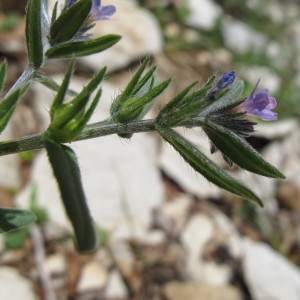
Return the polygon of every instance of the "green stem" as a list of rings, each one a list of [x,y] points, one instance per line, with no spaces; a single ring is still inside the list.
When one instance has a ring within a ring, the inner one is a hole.
[[[10,89],[5,96],[6,97],[8,96],[16,90],[23,87],[29,82],[30,82],[33,77],[34,77],[36,70],[30,66],[28,66],[28,67],[22,74],[15,83]]]
[[[77,141],[89,139],[107,135],[116,134],[129,134],[141,132],[145,132],[154,130],[154,120],[152,119],[150,120],[144,120],[121,124],[123,123],[115,123],[99,122],[88,125],[86,127],[78,137],[73,141]],[[45,147],[44,143],[42,139],[42,134],[37,134],[23,137],[13,140],[8,141],[0,142],[0,156],[33,150],[41,149]]]

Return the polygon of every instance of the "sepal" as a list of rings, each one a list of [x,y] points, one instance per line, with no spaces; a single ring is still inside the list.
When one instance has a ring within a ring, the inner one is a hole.
[[[64,142],[69,142],[75,139],[80,134],[90,118],[99,101],[101,94],[101,88],[98,88],[102,80],[104,78],[106,69],[104,68],[94,75],[94,76],[91,80],[74,99],[67,103],[63,103],[67,92],[70,79],[73,72],[73,63],[71,63],[61,86],[56,96],[50,109],[51,122],[47,130],[48,135],[52,137],[55,141],[63,143]],[[98,89],[96,95],[88,108],[86,108],[90,100],[91,94],[97,89]]]

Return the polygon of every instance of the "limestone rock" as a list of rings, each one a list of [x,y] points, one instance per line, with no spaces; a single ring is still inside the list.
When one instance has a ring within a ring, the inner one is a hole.
[[[285,258],[271,248],[266,244],[245,239],[243,243],[243,266],[245,278],[247,284],[254,299],[259,300],[273,299],[274,300],[298,300],[300,293],[300,270]]]

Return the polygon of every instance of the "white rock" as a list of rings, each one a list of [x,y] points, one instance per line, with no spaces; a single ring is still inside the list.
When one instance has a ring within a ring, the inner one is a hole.
[[[241,53],[245,52],[250,49],[253,50],[263,50],[267,43],[266,37],[260,33],[256,31],[247,25],[245,23],[228,18],[226,18],[223,23],[222,30],[223,28],[223,36],[225,41],[225,45],[230,48]]]
[[[216,211],[213,215],[213,219],[218,231],[218,237],[222,236],[222,239],[225,241],[229,251],[233,258],[238,259],[240,258],[241,254],[241,238],[234,225],[231,221],[226,215],[219,211]]]
[[[130,141],[123,140],[115,135],[98,138],[71,144],[78,157],[84,187],[92,215],[96,223],[107,226],[130,217],[135,218],[146,226],[150,223],[151,215],[151,210],[163,200],[163,188],[159,171],[156,165],[157,141],[153,135],[147,133],[135,134]],[[32,181],[38,185],[37,196],[40,205],[46,209],[51,219],[64,226],[69,226],[61,204],[59,192],[45,153],[43,151],[37,156],[33,166],[31,180],[25,188],[16,199],[18,204],[23,207],[27,207]],[[111,100],[115,95],[118,88],[103,82],[103,93],[100,104],[92,118],[91,122],[101,121],[108,117],[108,112]],[[39,87],[36,91],[36,109],[42,117],[45,129],[49,121],[48,111],[54,93]],[[77,90],[85,83],[76,81],[70,86]]]
[[[121,40],[111,48],[100,53],[84,57],[79,60],[84,63],[84,64],[94,70],[98,70],[105,65],[107,66],[109,71],[116,70],[128,65],[132,62],[149,55],[153,55],[159,53],[162,49],[163,45],[162,34],[158,22],[148,10],[138,7],[134,1],[123,0],[115,3],[109,2],[117,7],[117,13],[113,15],[112,20],[96,22],[95,27],[90,30],[94,37],[99,37],[108,34],[117,34],[122,36]]]
[[[212,260],[208,260],[203,257],[204,251],[209,242],[212,242],[227,247],[230,254],[234,259],[239,259],[241,254],[241,243],[239,235],[232,224],[227,217],[220,212],[214,210],[209,217],[203,214],[198,214],[192,217],[182,234],[182,242],[187,251],[187,273],[190,278],[195,281],[216,286],[223,286],[228,284],[232,277],[232,270],[231,266],[225,263],[217,263]]]
[[[19,299],[26,300],[34,300],[38,299],[34,292],[34,288],[31,282],[27,279],[19,274],[17,270],[11,267],[1,266],[0,271],[0,299],[21,300]]]
[[[197,276],[195,279],[199,282],[216,286],[226,286],[228,283],[232,275],[232,272],[231,267],[225,264],[219,264],[212,262],[202,262],[198,269]]]
[[[249,66],[245,67],[241,67],[239,68],[239,72],[243,77],[251,82],[253,87],[254,88],[259,78],[261,79],[258,87],[256,91],[256,92],[260,90],[260,89],[267,88],[270,90],[271,94],[276,92],[279,89],[281,80],[279,76],[273,71],[270,68],[261,66],[255,66],[247,67]]]
[[[98,290],[103,289],[108,279],[108,274],[106,269],[98,262],[91,261],[84,266],[81,273],[81,276],[78,283],[77,288],[77,292],[82,293],[91,290]]]
[[[128,298],[128,292],[126,287],[119,272],[115,270],[113,271],[112,271],[109,277],[107,285],[104,292],[104,298],[111,299],[124,299]]]
[[[164,216],[172,222],[171,227],[172,225],[172,230],[175,230],[176,232],[180,232],[183,227],[184,226],[188,216],[189,210],[192,204],[192,199],[188,196],[184,194],[182,194],[171,201],[169,202],[164,203],[160,211]]]
[[[140,223],[135,219],[131,219],[120,221],[113,225],[110,229],[110,237],[116,240],[123,240],[133,239],[142,243],[146,245],[152,246],[161,244],[165,241],[166,237],[164,232],[160,230],[148,230],[144,223]]]
[[[222,192],[221,190],[212,184],[205,178],[200,174],[193,170],[173,148],[172,146],[164,142],[163,142],[159,160],[161,167],[164,171],[169,176],[176,182],[186,191],[192,194],[194,194],[200,197],[218,197]],[[216,155],[210,156],[208,139],[199,128],[197,128],[190,130],[185,129],[183,130],[178,130],[178,132],[188,139],[195,145],[205,154],[212,159],[216,157]]]
[[[187,0],[189,1],[185,1],[185,5],[188,7],[190,12],[189,15],[185,21],[186,24],[197,27],[197,28],[206,29],[211,29],[215,26],[216,21],[220,16],[222,12],[222,8],[213,1],[209,0]]]
[[[254,136],[263,137],[270,139],[281,138],[283,138],[287,136],[291,133],[298,128],[298,121],[295,119],[287,119],[285,120],[273,122],[268,123],[268,122],[259,123],[255,125],[255,129]]]
[[[268,299],[277,300],[299,300],[300,294],[300,270],[285,258],[276,252],[267,245],[259,242],[255,242],[248,239],[245,239],[243,243],[243,266],[246,282],[250,290],[251,294],[255,300],[264,300]]]
[[[45,266],[49,274],[62,274],[66,272],[66,267],[67,269],[65,257],[61,254],[59,253],[48,256],[46,259]]]
[[[183,245],[187,252],[187,262],[186,266],[187,272],[193,279],[202,279],[203,276],[201,268],[201,257],[205,246],[208,241],[212,238],[214,230],[214,225],[210,218],[203,214],[197,214],[192,217],[188,223],[186,227],[182,233],[181,238]]]

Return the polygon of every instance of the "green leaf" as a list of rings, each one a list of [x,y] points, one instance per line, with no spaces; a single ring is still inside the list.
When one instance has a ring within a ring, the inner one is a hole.
[[[250,200],[263,207],[262,201],[250,190],[237,181],[225,172],[215,164],[200,151],[187,140],[185,139],[172,129],[162,127],[156,123],[155,126],[160,135],[175,148],[184,159],[191,167],[200,173],[207,179],[211,182],[224,189],[242,197]]]
[[[73,227],[75,236],[77,249],[80,253],[91,252],[97,247],[98,243],[96,230],[92,219],[89,210],[86,199],[81,180],[81,175],[76,156],[72,149],[66,146],[57,143],[45,134],[44,133],[43,138],[49,159],[51,165],[59,187],[64,207]]]
[[[27,83],[25,86],[16,90],[3,99],[0,103],[0,133],[4,130],[13,113],[18,102],[28,88],[30,84],[31,83]]]
[[[67,93],[70,80],[73,74],[75,63],[74,59],[69,65],[66,73],[62,83],[52,103],[50,110],[50,116],[52,121],[54,116],[54,115],[56,111],[61,105],[65,99],[66,93]]]
[[[125,123],[141,118],[147,111],[147,107],[149,110],[148,104],[154,101],[156,97],[164,91],[170,83],[171,79],[168,79],[154,87],[147,93],[143,96],[139,98],[133,96],[125,101],[122,102],[120,106],[118,111],[112,116],[114,120],[121,123]]]
[[[42,39],[41,16],[41,0],[29,0],[26,9],[26,26],[25,30],[26,36],[26,40],[29,62],[33,67],[37,69],[42,65],[43,61],[43,44]]]
[[[0,92],[1,92],[4,86],[5,81],[6,77],[7,66],[7,62],[5,60],[0,66]]]
[[[250,146],[247,142],[234,132],[219,125],[214,124],[208,121],[203,128],[209,138],[216,147],[225,155],[231,160],[238,165],[243,168],[251,172],[268,177],[275,178],[280,178],[284,179],[285,177],[279,170],[266,161],[264,159],[257,151]]]
[[[63,11],[59,17],[55,20],[50,29],[50,41],[51,45],[64,42],[69,41],[73,38],[83,25],[85,21],[89,15],[92,5],[92,0],[80,0],[74,4],[69,8]]]
[[[37,185],[35,184],[33,184],[29,199],[29,208],[32,213],[36,216],[37,220],[37,222],[42,223],[47,221],[48,219],[48,214],[46,209],[42,207],[38,204],[37,191]]]
[[[56,58],[70,58],[84,56],[89,55],[100,52],[107,49],[116,43],[122,38],[118,35],[109,34],[96,39],[78,42],[72,42],[58,45],[53,47],[49,49],[46,53],[47,58],[51,59]]]
[[[6,248],[11,250],[15,250],[20,249],[23,247],[25,242],[29,235],[29,232],[27,228],[23,228],[25,229],[20,229],[10,232],[5,235],[4,242]]]
[[[206,107],[200,112],[199,117],[205,117],[213,112],[224,110],[230,106],[231,107],[240,102],[240,97],[244,89],[244,82],[240,80],[236,80],[232,85],[230,89],[226,94],[215,101],[212,101],[211,104]]]
[[[36,217],[31,212],[24,210],[8,208],[0,208],[0,232],[7,232],[18,229],[23,227],[28,226],[36,221]]]

